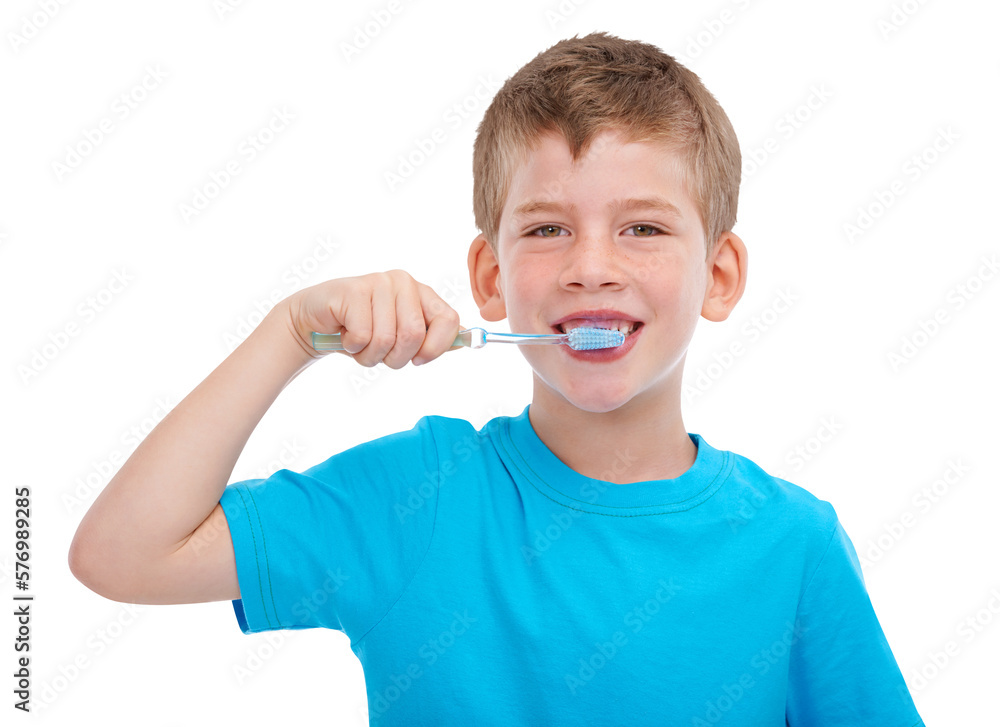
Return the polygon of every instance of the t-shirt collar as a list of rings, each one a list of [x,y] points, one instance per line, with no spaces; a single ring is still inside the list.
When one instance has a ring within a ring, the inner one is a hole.
[[[688,510],[702,503],[716,492],[733,468],[730,453],[714,449],[698,434],[688,433],[697,450],[696,460],[688,470],[676,478],[619,484],[582,475],[561,461],[538,437],[529,419],[530,403],[517,417],[496,417],[493,433],[500,454],[512,471],[520,474],[544,495],[568,507],[585,511],[627,516],[656,514]],[[609,474],[617,464],[613,461],[608,463]],[[618,463],[619,468],[625,464],[623,460]]]

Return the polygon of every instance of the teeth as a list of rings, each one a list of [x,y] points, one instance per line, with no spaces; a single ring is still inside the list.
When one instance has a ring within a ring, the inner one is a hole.
[[[582,327],[589,327],[616,330],[627,336],[638,326],[637,322],[617,320],[593,320],[575,319],[561,324],[563,331],[567,333],[575,328]]]

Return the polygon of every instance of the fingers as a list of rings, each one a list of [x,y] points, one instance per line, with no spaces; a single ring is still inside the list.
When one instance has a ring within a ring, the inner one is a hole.
[[[382,362],[396,344],[397,332],[396,299],[399,282],[394,270],[386,273],[375,274],[370,306],[372,323],[369,343],[356,358],[362,364],[370,367]]]
[[[458,313],[428,286],[418,282],[402,269],[390,271],[334,280],[302,291],[303,308],[317,313],[297,314],[301,320],[296,325],[304,330],[339,331],[344,352],[363,366],[370,367],[383,363],[396,370],[412,361],[416,366],[431,361],[450,349],[460,327]]]
[[[373,326],[373,297],[377,286],[367,286],[361,277],[334,282],[343,284],[345,289],[336,300],[340,305],[335,305],[334,317],[343,327],[341,334],[341,342],[346,352],[357,360],[357,356],[368,347],[372,340]]]
[[[395,339],[394,344],[382,361],[388,368],[399,369],[409,363],[424,341],[426,328],[419,295],[417,291],[419,284],[407,274],[406,279],[401,281],[400,287],[396,290],[395,307]]]
[[[413,359],[413,363],[418,366],[433,360],[450,349],[461,327],[458,313],[440,297],[428,286],[418,283],[417,286],[427,330],[417,354]]]
[[[383,361],[396,344],[396,303],[398,280],[394,270],[384,273],[369,274],[352,280],[349,290],[345,295],[345,307],[343,324],[346,330],[341,334],[342,344],[357,362],[366,367],[372,367]]]

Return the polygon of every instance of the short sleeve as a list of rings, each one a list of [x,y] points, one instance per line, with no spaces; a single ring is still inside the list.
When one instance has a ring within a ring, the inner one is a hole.
[[[877,618],[865,586],[859,560],[850,540],[838,520],[826,550],[802,595],[797,614],[795,638],[790,647],[789,680],[786,710],[789,727],[807,727],[818,725],[825,727],[913,727],[923,724]]]
[[[330,628],[345,632],[354,643],[385,615],[416,573],[431,541],[439,491],[437,454],[429,417],[424,417],[409,431],[397,433],[350,448],[301,473],[283,469],[266,478],[229,484],[219,499],[231,532],[241,598],[232,602],[240,627],[246,634],[281,629]]]

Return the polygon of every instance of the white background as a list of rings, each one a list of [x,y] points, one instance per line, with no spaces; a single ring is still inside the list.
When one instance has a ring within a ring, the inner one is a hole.
[[[45,725],[99,716],[109,724],[269,723],[366,724],[363,673],[342,632],[316,630],[243,636],[229,603],[129,607],[95,595],[71,577],[65,557],[77,523],[138,440],[228,355],[267,296],[291,294],[296,267],[310,271],[300,284],[400,267],[434,288],[460,312],[464,326],[483,325],[469,290],[465,256],[473,236],[471,156],[474,133],[487,104],[475,97],[562,38],[598,30],[655,44],[688,64],[722,103],[736,128],[747,163],[736,230],[749,247],[749,280],[744,297],[727,323],[702,322],[687,359],[686,382],[703,386],[684,402],[685,427],[832,502],[866,565],[865,578],[885,632],[926,724],[970,724],[993,711],[1000,655],[1000,592],[996,439],[999,282],[982,261],[1000,255],[994,222],[998,191],[997,5],[989,2],[612,2],[496,4],[409,0],[350,58],[343,51],[389,3],[245,2],[223,14],[224,3],[16,2],[1,10],[0,294],[3,305],[3,436],[6,470],[0,572],[5,603],[13,603],[13,487],[32,487],[32,665],[36,714]],[[480,426],[495,415],[517,415],[530,400],[530,370],[515,346],[452,353],[421,369],[366,369],[338,356],[312,367],[287,387],[252,436],[230,481],[263,476],[281,467],[302,470],[358,442],[407,428],[426,413],[462,417]],[[234,158],[243,168],[201,213],[185,221],[179,208]],[[295,116],[251,163],[236,150],[271,119],[275,108]],[[447,137],[393,190],[384,178],[437,127]],[[11,712],[14,618],[2,624],[3,711]],[[71,170],[54,168],[106,117],[114,126]],[[941,308],[947,320],[929,336],[920,327]],[[860,235],[847,233],[866,208],[875,218]],[[141,90],[149,67],[166,74],[151,90]],[[144,97],[121,119],[120,95]],[[460,124],[447,122],[456,103],[470,109]],[[980,620],[976,632],[958,630],[969,617]],[[935,662],[950,641],[957,655]],[[956,461],[963,474],[941,480]],[[320,236],[335,250],[316,253]],[[912,156],[926,159],[918,179]],[[721,356],[738,342],[742,356]],[[774,307],[780,292],[793,304]]]

